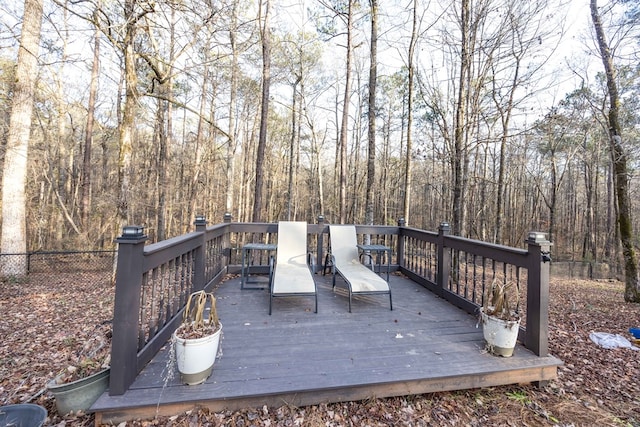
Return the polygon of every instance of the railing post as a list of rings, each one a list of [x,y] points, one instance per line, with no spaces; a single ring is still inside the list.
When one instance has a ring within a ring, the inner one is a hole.
[[[206,255],[206,229],[207,223],[205,215],[196,215],[194,223],[196,232],[202,232],[200,247],[196,250],[194,264],[194,287],[193,291],[199,291],[205,288],[207,262]]]
[[[448,283],[449,279],[451,262],[450,261],[450,252],[446,250],[444,242],[446,236],[450,234],[451,230],[450,224],[446,222],[442,222],[439,227],[438,232],[438,246],[437,251],[438,255],[437,264],[437,274],[436,283],[438,290],[438,294],[443,297],[444,291]]]
[[[402,217],[398,219],[398,224],[399,230],[397,240],[397,263],[399,267],[404,266],[404,248],[405,248],[402,230],[406,223],[405,218]]]
[[[144,262],[144,244],[147,238],[142,227],[134,226],[124,226],[122,236],[116,239],[118,246],[114,309],[111,356],[111,366],[109,390],[109,395],[123,395],[137,376],[137,361],[140,303]]]
[[[318,223],[317,228],[317,247],[316,254],[317,252],[316,272],[320,271],[324,271],[324,236],[323,232],[325,219],[323,215],[319,215],[317,219]]]
[[[537,355],[543,357],[548,355],[549,300],[549,289],[550,253],[551,242],[546,239],[546,234],[539,232],[530,232],[527,239],[529,258],[527,289],[526,330],[524,345]]]
[[[231,262],[232,253],[230,233],[227,227],[227,231],[224,236],[223,243],[223,252],[226,258],[226,262],[227,272],[229,266]],[[231,213],[225,213],[223,217],[223,222],[227,224],[231,223],[233,218]]]
[[[204,215],[196,215],[194,223],[196,233],[197,232],[205,232],[206,230],[207,223],[206,216]]]

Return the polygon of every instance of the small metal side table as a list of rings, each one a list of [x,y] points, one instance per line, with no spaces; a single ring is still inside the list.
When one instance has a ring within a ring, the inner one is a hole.
[[[277,251],[277,244],[251,243],[247,243],[242,248],[241,282],[241,289],[266,289],[262,286],[247,287],[245,284],[256,283],[262,283],[264,286],[264,282],[256,279],[250,281],[250,270],[252,257],[251,251],[267,251],[267,256],[272,251]]]
[[[390,266],[391,256],[391,248],[384,245],[367,244],[358,244],[357,246],[361,251],[361,256],[365,254],[376,254],[376,263],[379,267],[379,271],[382,272],[381,255],[386,255],[386,279],[389,283]],[[373,255],[372,258],[373,261]],[[375,264],[374,267],[375,270]]]

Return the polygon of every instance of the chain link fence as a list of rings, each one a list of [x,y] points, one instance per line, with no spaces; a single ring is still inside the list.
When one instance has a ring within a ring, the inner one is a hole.
[[[23,266],[26,262],[27,275],[31,277],[36,276],[40,278],[65,276],[80,280],[86,281],[88,285],[104,285],[111,283],[115,253],[114,251],[39,251],[20,254],[0,254],[0,264],[11,266],[11,264]]]

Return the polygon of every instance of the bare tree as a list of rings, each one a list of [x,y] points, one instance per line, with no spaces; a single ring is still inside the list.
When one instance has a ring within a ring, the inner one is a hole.
[[[261,103],[260,126],[257,151],[256,156],[256,174],[254,194],[254,204],[252,222],[261,222],[261,216],[263,196],[263,189],[265,153],[267,140],[267,129],[269,110],[269,105],[271,78],[271,39],[270,16],[270,4],[269,0],[261,0],[259,9],[260,32],[262,47],[262,88]]]
[[[16,67],[16,76],[8,134],[4,162],[2,182],[2,232],[0,247],[3,254],[24,254],[26,250],[26,187],[28,150],[35,89],[38,72],[38,53],[43,12],[43,0],[25,0],[22,29]],[[19,255],[15,257],[1,257],[0,275],[23,277],[27,272],[27,264],[26,255]]]
[[[122,110],[122,117],[119,125],[118,156],[117,166],[118,170],[118,185],[119,191],[117,207],[117,226],[118,230],[128,223],[134,221],[133,216],[134,212],[130,208],[130,201],[132,174],[132,158],[136,115],[139,98],[138,82],[135,46],[135,38],[141,20],[148,14],[154,11],[153,4],[136,0],[124,0],[124,26],[122,40],[110,37],[110,39],[114,45],[119,47],[123,54],[124,70],[124,82],[125,98]],[[103,27],[107,35],[112,36],[111,28]]]
[[[291,133],[290,138],[288,176],[287,180],[288,184],[287,190],[286,211],[286,216],[287,220],[291,220],[292,216],[294,201],[294,182],[296,181],[299,156],[299,141],[300,123],[298,109],[297,101],[298,97],[298,85],[301,84],[303,71],[302,66],[302,54],[299,54],[298,71],[294,76],[292,86],[291,122]]]
[[[378,9],[377,0],[370,0],[370,11],[371,29],[370,52],[369,85],[368,90],[368,148],[367,171],[366,193],[365,200],[365,224],[373,224],[374,218],[374,201],[376,144],[376,120],[377,116],[376,103],[377,73],[377,65],[378,21]]]
[[[339,174],[339,216],[341,225],[345,223],[347,216],[347,204],[346,200],[347,188],[347,151],[348,135],[349,109],[351,90],[351,68],[353,45],[352,47],[353,29],[353,10],[354,6],[352,0],[348,0],[348,7],[346,19],[346,35],[347,39],[346,48],[345,77],[345,82],[340,129],[339,150],[339,161],[340,165]]]
[[[84,142],[81,187],[81,212],[82,224],[86,231],[89,221],[89,216],[91,200],[91,164],[95,117],[96,97],[98,89],[98,85],[100,64],[100,33],[97,27],[94,33],[94,41],[93,58],[89,94],[89,98],[87,108],[87,122],[85,130]]]
[[[618,207],[617,221],[625,264],[625,292],[624,297],[626,302],[640,302],[640,280],[638,262],[634,245],[634,237],[629,189],[629,170],[627,164],[627,155],[622,136],[622,129],[620,121],[620,101],[616,79],[616,70],[614,64],[613,55],[607,40],[596,0],[590,0],[590,8],[593,25],[596,33],[597,43],[605,71],[609,100],[609,108],[608,119],[610,142],[610,147],[615,173],[615,190]]]
[[[407,104],[406,109],[407,113],[406,128],[406,147],[404,171],[404,194],[402,204],[402,214],[407,224],[409,224],[412,176],[413,125],[414,90],[415,70],[415,53],[418,40],[418,0],[413,0],[412,11],[412,28],[408,51],[408,58],[407,69],[408,73],[407,84]]]
[[[234,165],[234,155],[236,151],[237,138],[236,121],[237,98],[238,94],[239,57],[237,37],[238,29],[238,0],[233,0],[230,19],[230,24],[228,33],[231,52],[231,59],[229,105],[229,135],[226,154],[226,184],[225,213],[233,214],[234,186],[233,187]]]
[[[349,114],[349,108],[351,95],[352,77],[353,38],[354,24],[354,0],[346,0],[346,11],[341,10],[340,5],[333,5],[326,1],[320,2],[326,7],[334,12],[337,16],[344,17],[345,22],[346,42],[344,82],[344,92],[342,106],[341,123],[339,127],[339,136],[336,153],[337,153],[338,173],[338,184],[339,192],[338,197],[339,221],[342,225],[346,222],[348,209],[347,204],[347,170],[348,158],[347,154]]]
[[[455,112],[453,141],[451,163],[453,177],[452,222],[452,234],[460,234],[464,228],[464,204],[466,164],[468,160],[467,142],[468,122],[467,116],[470,99],[470,89],[472,58],[472,51],[474,47],[475,35],[472,26],[474,24],[471,18],[471,0],[461,0],[460,7],[459,23],[461,32],[460,39],[460,52],[457,94],[455,102]]]
[[[566,121],[567,119],[554,108],[541,120],[537,123],[536,130],[542,135],[538,147],[543,159],[548,159],[548,172],[550,181],[539,185],[540,194],[549,211],[548,239],[555,242],[555,232],[557,224],[557,209],[561,188],[570,170],[570,166],[580,146],[570,134],[571,128]],[[548,194],[543,190],[548,188]]]

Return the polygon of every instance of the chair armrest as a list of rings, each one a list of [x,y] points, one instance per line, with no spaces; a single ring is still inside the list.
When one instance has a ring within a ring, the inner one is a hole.
[[[269,286],[270,290],[273,290],[273,280],[275,265],[275,259],[273,255],[269,255]]]
[[[372,254],[363,252],[363,253],[360,254],[360,258],[364,257],[368,257],[369,259],[369,265],[372,271],[375,271],[374,264],[374,260]]]
[[[314,274],[316,273],[315,259],[312,253],[308,251],[307,256],[307,264],[310,268],[313,275]]]

